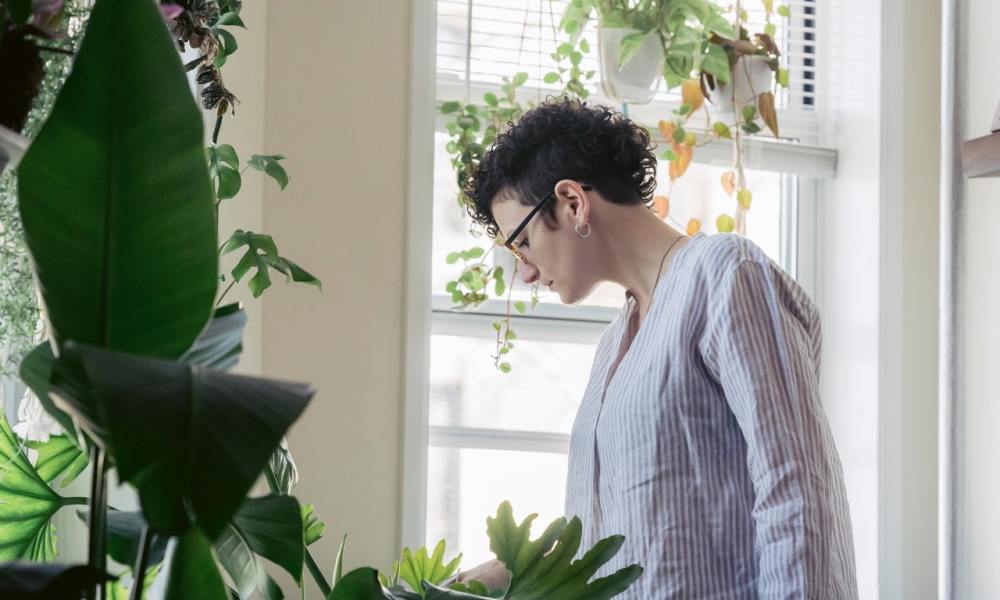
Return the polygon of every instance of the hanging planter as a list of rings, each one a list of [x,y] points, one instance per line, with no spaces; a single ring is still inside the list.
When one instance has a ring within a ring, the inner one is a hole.
[[[598,35],[601,75],[601,87],[605,96],[616,101],[637,104],[645,104],[652,100],[662,74],[665,61],[660,41],[655,33],[646,33],[630,28],[608,27],[601,26],[598,30]],[[630,45],[635,45],[634,53],[629,56],[622,54],[629,51]]]
[[[757,98],[760,94],[771,91],[773,82],[774,72],[771,66],[769,57],[760,55],[746,55],[738,58],[731,71],[730,83],[716,82],[715,88],[709,90],[708,99],[713,105],[716,113],[719,117],[731,117],[735,114],[734,109],[740,113],[748,106],[756,106]]]

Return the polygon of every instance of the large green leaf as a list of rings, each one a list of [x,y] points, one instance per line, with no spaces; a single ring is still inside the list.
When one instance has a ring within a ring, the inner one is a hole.
[[[0,598],[11,600],[78,600],[86,589],[109,578],[106,574],[85,565],[28,564],[13,562],[0,565]]]
[[[38,456],[35,462],[35,469],[45,482],[50,484],[58,478],[60,479],[60,487],[64,488],[72,482],[88,465],[88,457],[73,441],[64,435],[50,437],[47,442],[28,442],[27,445],[38,452]]]
[[[117,563],[130,566],[135,564],[139,551],[143,530],[147,524],[140,511],[126,511],[110,510],[107,515],[106,543],[107,553]],[[168,539],[161,535],[155,534],[150,542],[147,558],[148,564],[152,566],[161,563],[164,557]],[[78,518],[86,524],[88,521],[88,512],[80,509],[77,513]]]
[[[305,385],[243,377],[169,361],[112,352],[70,342],[55,366],[52,388],[78,415],[99,420],[93,428],[115,461],[120,477],[138,489],[143,512],[152,529],[171,536],[187,531],[193,520],[212,541],[219,536],[230,522],[291,423],[297,419],[314,393]]]
[[[242,335],[247,322],[246,314],[238,303],[232,303],[216,309],[211,320],[192,346],[180,359],[184,362],[224,370],[228,370],[237,365],[242,349]]]
[[[624,540],[623,536],[614,536],[601,540],[579,560],[573,561],[581,542],[582,528],[580,520],[575,517],[567,523],[563,517],[554,521],[537,540],[530,540],[531,523],[538,515],[530,515],[520,525],[515,522],[511,505],[505,502],[500,505],[496,516],[487,519],[487,530],[490,540],[490,547],[511,573],[511,583],[504,598],[512,600],[606,600],[624,591],[642,574],[642,568],[636,564],[626,567],[608,576],[590,582],[591,577],[619,551]]]
[[[217,239],[212,193],[204,151],[202,117],[190,91],[179,56],[156,3],[149,0],[97,0],[73,68],[56,101],[51,114],[21,162],[19,170],[19,208],[53,335],[60,345],[69,339],[111,349],[174,359],[189,348],[210,317],[217,281]]]
[[[57,510],[70,501],[59,496],[34,469],[23,450],[20,441],[12,431],[2,411],[0,411],[0,562],[21,559],[36,561],[51,561],[56,555],[56,536],[50,520]]]
[[[170,565],[165,600],[230,600],[215,561],[209,541],[197,527],[193,527],[186,533],[178,538]]]
[[[350,572],[342,577],[325,600],[380,600],[393,599],[384,589],[378,579],[378,573],[375,569],[364,567]]]
[[[297,582],[301,583],[305,549],[300,505],[296,499],[290,496],[273,495],[264,497],[247,499],[234,518],[232,523],[215,542],[215,549],[221,564],[236,584],[242,596],[248,596],[258,587],[265,596],[271,597],[268,590],[269,579],[258,556],[265,558],[285,569]]]

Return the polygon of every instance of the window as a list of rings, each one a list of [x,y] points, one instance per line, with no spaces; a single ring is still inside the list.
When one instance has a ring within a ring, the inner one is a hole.
[[[491,323],[504,314],[503,301],[488,301],[476,311],[453,311],[444,285],[456,275],[455,266],[446,264],[447,253],[473,246],[467,218],[457,203],[455,177],[445,145],[449,137],[439,114],[434,135],[432,278],[429,401],[425,426],[428,432],[425,522],[408,530],[423,532],[428,545],[445,538],[451,550],[464,552],[466,568],[490,557],[484,522],[502,500],[511,500],[518,518],[537,511],[543,523],[562,514],[569,431],[588,378],[597,339],[624,304],[623,290],[607,284],[580,306],[562,306],[555,297],[542,297],[537,309],[513,320],[518,337],[511,359],[513,374],[498,373],[489,357],[495,350]],[[790,86],[778,97],[782,142],[752,138],[746,142],[747,181],[755,196],[746,233],[810,291],[815,291],[815,207],[819,178],[833,175],[837,152],[819,146],[823,133],[816,109],[822,98],[817,96],[815,0],[791,0],[791,21],[780,29],[778,41],[791,68]],[[567,0],[437,0],[436,104],[457,99],[481,99],[484,92],[498,90],[502,77],[526,71],[530,79],[521,90],[525,100],[537,100],[557,91],[541,81],[554,66],[550,57],[560,36],[556,30]],[[722,143],[698,149],[690,169],[671,191],[671,219],[681,230],[691,216],[700,219],[710,233],[717,213],[731,211],[734,202],[719,185],[720,175],[731,168],[732,147]],[[678,94],[665,92],[663,85],[649,105],[619,107],[641,124],[653,126],[679,102]],[[584,69],[597,69],[594,23],[583,35],[591,40],[591,54],[583,58]],[[667,165],[662,162],[658,171],[659,190],[667,185]],[[750,20],[763,22],[763,10],[750,7]],[[528,298],[529,291],[518,282],[513,297]],[[595,92],[588,101],[612,104]],[[490,260],[507,260],[505,253],[495,252]]]

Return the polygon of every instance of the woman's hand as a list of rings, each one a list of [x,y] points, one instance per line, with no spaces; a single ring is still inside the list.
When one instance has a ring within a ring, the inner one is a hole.
[[[511,574],[506,568],[504,564],[498,560],[494,559],[481,564],[469,570],[459,572],[455,578],[447,583],[460,582],[465,582],[469,580],[477,580],[483,583],[489,590],[506,589],[510,582]]]

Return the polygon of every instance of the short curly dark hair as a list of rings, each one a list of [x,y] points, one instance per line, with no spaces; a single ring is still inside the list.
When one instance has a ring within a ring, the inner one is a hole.
[[[550,99],[526,112],[504,132],[498,135],[466,182],[463,189],[469,214],[492,238],[498,235],[498,226],[493,216],[492,201],[498,193],[509,190],[515,191],[521,203],[533,206],[542,200],[560,179],[570,179],[591,184],[609,201],[620,204],[648,204],[652,199],[656,184],[657,161],[648,131],[613,109],[566,98]],[[542,212],[548,222],[553,222],[555,203],[549,203]]]

